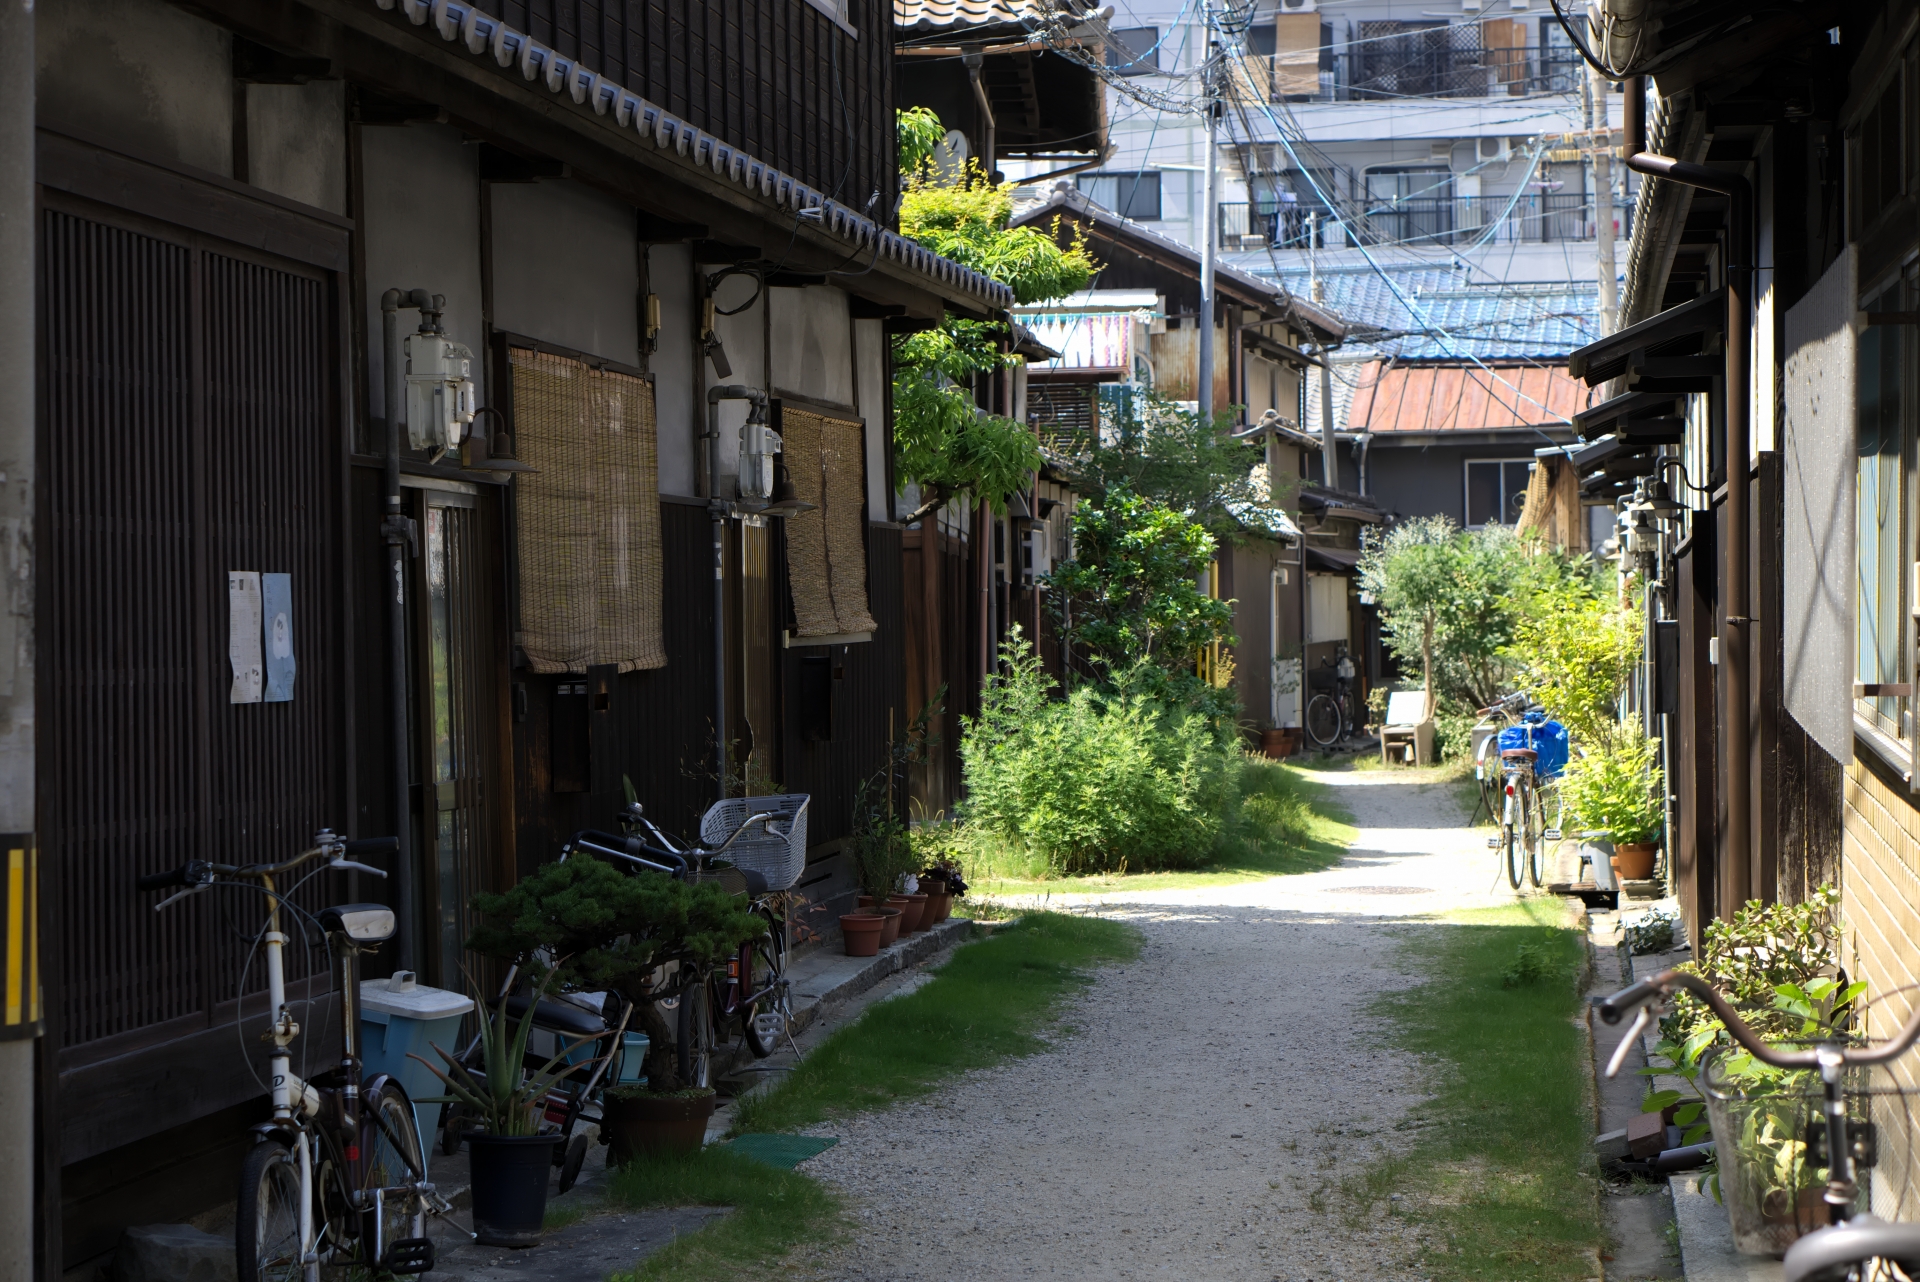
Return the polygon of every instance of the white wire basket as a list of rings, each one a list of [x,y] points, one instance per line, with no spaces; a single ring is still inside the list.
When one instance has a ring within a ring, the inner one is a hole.
[[[720,856],[737,867],[759,873],[765,880],[769,891],[787,890],[797,882],[806,864],[808,794],[781,794],[777,795],[725,799],[710,807],[701,821],[701,845],[716,851],[752,816],[762,814],[774,815],[764,826],[744,835]]]

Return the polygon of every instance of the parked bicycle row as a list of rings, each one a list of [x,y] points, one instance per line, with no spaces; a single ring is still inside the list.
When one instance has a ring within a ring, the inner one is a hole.
[[[567,840],[553,863],[515,889],[550,883],[562,891],[540,904],[517,903],[518,917],[488,940],[505,973],[463,1042],[456,1033],[472,1003],[436,989],[441,1007],[427,1012],[407,975],[362,983],[359,960],[395,936],[397,917],[385,904],[345,904],[309,912],[295,898],[322,871],[388,875],[364,860],[397,852],[395,838],[348,841],[324,829],[309,850],[279,863],[238,866],[197,861],[137,880],[140,891],[175,889],[156,909],[217,887],[245,892],[232,908],[257,905],[263,910],[252,944],[266,971],[271,1110],[243,1167],[237,1206],[236,1249],[240,1282],[318,1282],[322,1269],[381,1275],[424,1274],[435,1265],[426,1219],[451,1211],[429,1176],[426,1139],[437,1128],[442,1153],[475,1144],[474,1223],[481,1240],[505,1245],[538,1233],[541,1223],[517,1224],[511,1206],[485,1206],[477,1173],[482,1148],[500,1150],[544,1193],[551,1162],[564,1193],[578,1177],[590,1146],[586,1126],[604,1124],[610,1089],[662,1076],[676,1087],[709,1087],[719,1053],[737,1044],[759,1059],[791,1039],[789,892],[805,866],[809,797],[797,794],[722,800],[705,812],[698,842],[681,841],[652,821],[636,800],[622,813],[620,834],[584,830]],[[287,984],[289,948],[316,935],[324,940],[339,1017],[330,1066],[305,1078],[293,1070],[301,1029]],[[396,1012],[432,1014],[442,1041],[409,1042],[396,1034],[376,1049],[363,1045],[363,1003],[381,1020]],[[664,915],[694,918],[673,938],[646,938],[619,914],[622,901],[659,904],[662,892],[679,893]]]

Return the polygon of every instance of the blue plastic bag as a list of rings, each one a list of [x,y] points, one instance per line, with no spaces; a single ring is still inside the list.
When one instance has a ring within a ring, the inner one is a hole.
[[[1567,732],[1560,723],[1547,719],[1541,713],[1530,713],[1522,724],[1503,728],[1499,733],[1497,743],[1499,750],[1531,748],[1538,754],[1533,767],[1537,778],[1555,778],[1563,774],[1569,759],[1569,744]]]

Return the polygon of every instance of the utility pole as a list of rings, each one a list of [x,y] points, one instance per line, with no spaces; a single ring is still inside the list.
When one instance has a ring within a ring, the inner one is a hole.
[[[1221,50],[1212,0],[1204,8],[1208,39],[1207,58],[1202,75],[1205,122],[1205,150],[1202,209],[1200,286],[1197,387],[1197,399],[1200,415],[1210,423],[1214,412],[1214,378],[1215,244],[1218,234],[1217,155],[1216,138],[1220,108],[1218,74]]]
[[[1617,329],[1618,312],[1610,116],[1607,103],[1608,81],[1595,70],[1591,75],[1588,151],[1592,159],[1594,196],[1596,207],[1596,242],[1602,335],[1611,334]],[[1605,142],[1596,142],[1592,130],[1601,130]]]
[[[35,798],[34,548],[35,300],[34,169],[35,81],[33,0],[0,0],[0,297],[8,301],[0,311],[0,946],[0,1282],[26,1282],[35,1275],[35,1120],[37,1040],[42,1031]],[[46,1274],[58,1275],[61,1261],[46,1261]]]

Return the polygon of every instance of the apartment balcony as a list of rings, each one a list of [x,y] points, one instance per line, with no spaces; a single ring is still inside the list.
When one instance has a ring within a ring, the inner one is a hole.
[[[1271,101],[1393,101],[1409,98],[1482,98],[1544,94],[1578,94],[1585,71],[1579,55],[1569,47],[1485,47],[1469,41],[1478,36],[1477,27],[1455,25],[1338,49],[1308,50],[1247,58],[1240,80],[1246,95]]]
[[[1590,198],[1578,193],[1546,193],[1520,196],[1424,197],[1373,200],[1347,216],[1369,245],[1459,246],[1484,243],[1590,241],[1596,238],[1595,210]],[[1220,204],[1220,243],[1229,249],[1288,248],[1340,248],[1356,243],[1323,210],[1303,203],[1261,207],[1242,202]],[[1633,203],[1623,201],[1614,205],[1615,238],[1630,237]]]

